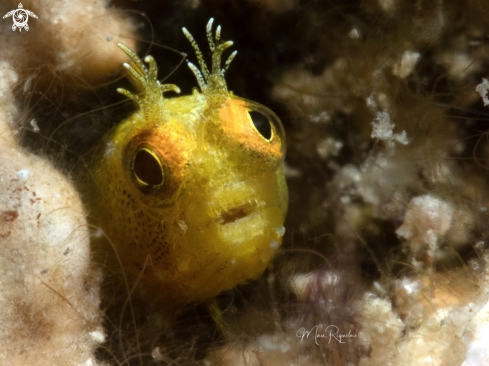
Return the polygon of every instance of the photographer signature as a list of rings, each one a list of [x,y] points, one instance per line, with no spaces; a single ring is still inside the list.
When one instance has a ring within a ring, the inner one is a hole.
[[[320,338],[328,338],[328,345],[332,340],[333,339],[340,343],[347,343],[343,340],[346,338],[357,338],[358,334],[352,334],[350,329],[347,334],[340,334],[338,326],[333,325],[329,325],[322,331],[321,332],[322,324],[313,326],[308,332],[303,326],[296,332],[296,336],[301,339],[301,343],[305,338],[309,338],[311,334],[314,336],[315,345],[319,345],[318,340]]]

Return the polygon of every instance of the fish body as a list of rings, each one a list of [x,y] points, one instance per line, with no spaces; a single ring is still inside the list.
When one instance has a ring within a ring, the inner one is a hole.
[[[199,70],[190,63],[202,90],[195,89],[191,95],[167,98],[162,93],[180,90],[174,85],[160,84],[156,79],[156,64],[151,56],[146,57],[149,69],[125,46],[120,47],[133,59],[133,65],[125,65],[142,87],[143,95],[137,95],[125,90],[118,90],[139,104],[139,110],[119,125],[104,138],[102,155],[94,172],[94,178],[100,194],[94,214],[97,222],[110,240],[117,254],[112,262],[123,269],[128,279],[139,283],[145,292],[173,307],[207,300],[236,285],[258,277],[264,270],[281,244],[288,201],[287,188],[282,167],[285,151],[285,138],[281,122],[274,113],[260,104],[237,97],[228,91],[220,65],[222,52],[231,42],[219,43],[218,32],[215,37],[211,33],[212,21],[207,28],[213,54],[213,71]],[[192,37],[187,34],[196,49],[199,62],[205,66],[202,56]]]

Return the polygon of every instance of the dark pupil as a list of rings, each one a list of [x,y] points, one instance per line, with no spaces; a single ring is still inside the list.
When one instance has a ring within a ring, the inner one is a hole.
[[[163,183],[163,175],[162,168],[155,156],[154,156],[146,150],[142,149],[137,154],[134,160],[134,173],[139,180],[146,184],[155,186]]]
[[[270,123],[267,117],[261,113],[259,112],[254,111],[250,111],[248,112],[254,125],[256,129],[266,140],[270,140],[272,136],[272,131]]]

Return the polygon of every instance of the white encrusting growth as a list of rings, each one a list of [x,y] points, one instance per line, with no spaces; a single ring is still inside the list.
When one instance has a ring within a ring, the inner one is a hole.
[[[403,223],[396,232],[399,236],[407,240],[407,242],[414,254],[425,252],[429,258],[439,258],[442,253],[440,250],[443,244],[449,244],[455,247],[466,244],[469,239],[469,234],[474,224],[472,216],[467,212],[433,195],[430,194],[421,196],[414,197],[409,204]],[[417,261],[412,263],[417,265]]]
[[[379,111],[376,115],[374,120],[372,123],[373,129],[371,137],[387,141],[395,141],[400,143],[404,145],[408,144],[409,140],[408,139],[405,130],[398,134],[393,134],[393,129],[395,126],[391,119],[389,113],[385,111]]]
[[[17,171],[17,175],[20,180],[27,180],[29,176],[29,170],[27,169],[24,169]]]
[[[489,302],[487,302],[485,306],[480,310],[479,310],[470,323],[471,330],[467,337],[470,341],[468,349],[462,366],[480,366],[489,365],[489,349],[488,345],[489,335]]]
[[[489,89],[489,83],[488,79],[484,78],[483,78],[481,83],[477,85],[476,90],[480,95],[483,101],[484,105],[485,106],[489,105],[489,99],[487,95],[487,93]]]
[[[422,55],[418,52],[409,50],[406,50],[399,59],[393,66],[393,74],[397,76],[402,79],[407,78],[411,74]]]

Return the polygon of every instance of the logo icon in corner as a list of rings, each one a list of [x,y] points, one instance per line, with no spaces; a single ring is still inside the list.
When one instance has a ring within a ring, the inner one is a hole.
[[[3,16],[4,19],[8,17],[12,16],[13,21],[12,30],[15,31],[18,27],[19,33],[23,27],[27,32],[29,30],[28,21],[29,15],[35,18],[38,18],[36,14],[35,14],[31,11],[24,9],[23,10],[23,5],[19,2],[18,8],[9,12]]]

